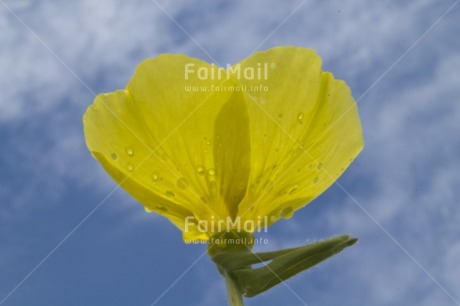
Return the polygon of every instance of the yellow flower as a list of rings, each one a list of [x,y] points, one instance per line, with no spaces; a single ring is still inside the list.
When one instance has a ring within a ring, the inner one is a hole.
[[[188,56],[167,54],[143,61],[124,90],[98,95],[84,116],[84,129],[88,148],[113,179],[150,211],[163,215],[183,231],[185,240],[196,239],[208,240],[214,234],[236,224],[226,222],[238,220],[240,225],[253,221],[254,227],[248,226],[245,230],[251,232],[267,222],[269,226],[280,218],[287,218],[321,194],[340,176],[363,147],[362,131],[356,105],[345,82],[334,79],[332,73],[321,71],[321,60],[313,50],[295,47],[277,47],[253,55],[226,70]]]

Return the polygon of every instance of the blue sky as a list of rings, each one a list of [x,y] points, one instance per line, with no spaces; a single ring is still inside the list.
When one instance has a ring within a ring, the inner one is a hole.
[[[84,143],[81,117],[97,93],[123,89],[140,60],[164,53],[181,53],[225,66],[239,61],[256,51],[280,45],[292,45],[313,48],[322,56],[324,69],[347,81],[359,106],[366,144],[365,149],[335,185],[288,221],[279,221],[265,234],[271,243],[258,249],[272,249],[296,245],[342,233],[350,233],[360,239],[359,245],[258,297],[245,300],[248,305],[460,305],[460,229],[458,225],[460,218],[460,51],[460,5],[455,0],[387,1],[181,1],[56,1],[0,0],[0,301],[0,305],[219,305],[226,302],[225,285],[201,245],[183,245],[180,232],[165,219],[148,213],[109,178],[88,152]]]

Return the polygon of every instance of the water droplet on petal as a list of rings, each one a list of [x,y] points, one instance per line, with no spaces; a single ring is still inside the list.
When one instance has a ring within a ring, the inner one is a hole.
[[[116,160],[118,157],[116,153],[111,153],[110,157],[111,157],[112,160]]]
[[[304,113],[302,112],[300,112],[297,117],[298,120],[301,121],[302,121],[304,117]]]
[[[323,168],[323,164],[322,163],[318,163],[317,168],[319,170]]]
[[[167,208],[161,205],[156,205],[156,209],[164,212],[166,212],[169,210]]]
[[[318,183],[319,179],[320,178],[316,177],[313,179],[313,183],[315,184]]]
[[[197,171],[199,175],[203,175],[205,174],[205,170],[204,167],[200,166],[198,166],[197,169]]]
[[[144,210],[148,213],[150,213],[154,211],[154,210],[148,207],[144,206]]]
[[[293,194],[297,191],[298,187],[299,186],[295,185],[291,187],[286,190],[286,192],[288,195],[292,195]]]
[[[281,118],[279,119],[283,118],[283,113],[279,113],[278,116],[278,118]]]
[[[127,166],[127,170],[131,172],[134,170],[134,166],[132,164],[128,164]]]
[[[284,208],[280,213],[280,216],[283,218],[288,219],[292,217],[294,213],[294,209],[291,207],[286,207],[288,208]]]
[[[169,190],[165,192],[165,194],[166,196],[171,198],[176,196],[175,195],[171,190],[170,192]]]
[[[152,173],[152,180],[154,184],[159,183],[157,182],[162,182],[163,180],[163,179],[160,175],[156,173]]]
[[[189,186],[188,181],[184,178],[180,178],[176,181],[176,185],[179,189],[183,189],[183,190],[188,188]]]
[[[314,166],[311,162],[308,166],[308,169],[313,170]]]
[[[209,176],[214,176],[215,174],[215,170],[212,168],[208,169],[208,172],[207,172]]]
[[[132,148],[131,147],[127,147],[129,148],[126,148],[126,152],[128,155],[129,156],[133,156],[134,154],[134,152]]]

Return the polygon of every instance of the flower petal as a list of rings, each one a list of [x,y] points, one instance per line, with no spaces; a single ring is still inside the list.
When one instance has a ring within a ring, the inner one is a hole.
[[[243,72],[247,67],[274,67],[267,72],[267,79],[253,78],[240,78],[240,84],[247,89],[248,105],[251,127],[251,172],[247,194],[240,206],[239,215],[247,215],[246,218],[254,219],[258,216],[273,215],[272,222],[279,217],[289,218],[294,211],[304,206],[323,192],[339,177],[361,150],[363,146],[362,132],[356,105],[346,84],[342,81],[333,79],[332,74],[321,71],[321,60],[313,50],[294,47],[277,47],[264,52],[259,52],[238,64]],[[265,86],[266,91],[260,89],[261,85]],[[250,90],[256,86],[259,90]]]
[[[218,175],[219,181],[220,192],[229,210],[229,217],[235,218],[238,211],[238,206],[245,194],[249,177],[250,163],[249,117],[244,95],[240,92],[235,92],[231,98],[223,107],[216,118],[215,125],[214,147],[215,167]]]
[[[167,217],[183,230],[186,225],[178,219],[193,216],[197,221],[211,217],[224,218],[229,214],[223,198],[212,201],[212,192],[210,184],[209,173],[215,166],[213,151],[214,121],[224,105],[231,99],[233,93],[224,91],[212,91],[213,86],[232,85],[232,81],[207,78],[200,78],[197,70],[217,71],[217,67],[195,59],[180,55],[163,55],[153,59],[146,60],[139,65],[126,90],[122,90],[97,96],[93,105],[89,107],[84,117],[85,135],[88,147],[117,182],[147,208]],[[185,76],[185,70],[187,66],[195,72]],[[186,234],[193,237],[203,235],[196,232]],[[187,86],[205,86],[196,90]]]

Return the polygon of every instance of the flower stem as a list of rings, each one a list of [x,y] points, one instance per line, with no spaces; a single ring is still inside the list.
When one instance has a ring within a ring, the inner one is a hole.
[[[241,293],[238,287],[238,286],[228,273],[226,270],[224,273],[224,275],[226,283],[228,297],[230,306],[244,306],[244,305]]]

